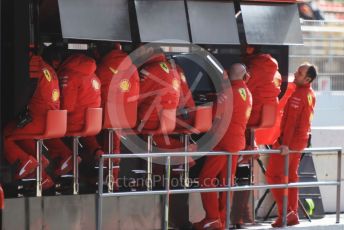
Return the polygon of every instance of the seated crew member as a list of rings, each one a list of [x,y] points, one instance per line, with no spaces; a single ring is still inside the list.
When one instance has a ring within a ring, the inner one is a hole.
[[[139,73],[141,78],[140,83],[140,92],[138,114],[140,122],[137,130],[146,129],[157,129],[160,125],[160,114],[162,110],[169,110],[171,116],[176,116],[175,112],[172,111],[178,108],[180,93],[180,77],[178,73],[167,60],[163,52],[160,48],[140,46],[139,50],[141,53],[141,59],[146,60],[143,65]]]
[[[274,154],[269,156],[269,160],[266,175],[267,183],[272,184],[292,183],[298,181],[298,169],[302,150],[307,147],[310,132],[311,122],[313,117],[315,102],[315,94],[311,86],[311,82],[316,78],[317,74],[315,66],[308,63],[304,63],[298,67],[297,71],[294,73],[295,77],[294,81],[296,88],[294,92],[288,100],[283,113],[280,130],[280,135],[273,147],[281,149],[281,154]],[[287,211],[287,225],[290,226],[299,224],[299,221],[297,213],[298,207],[298,188],[289,188],[287,194],[288,198]],[[274,223],[272,223],[272,227],[282,227],[283,200],[284,194],[284,189],[272,189],[271,191],[278,208],[278,217]],[[284,172],[284,156],[289,154],[289,175],[285,179]],[[297,153],[288,154],[290,150],[297,151]]]
[[[19,121],[14,121],[7,124],[4,130],[4,150],[5,156],[9,163],[12,164],[19,160],[19,166],[14,179],[21,179],[30,176],[35,170],[38,165],[38,163],[34,156],[35,154],[35,144],[34,140],[26,140],[14,141],[9,138],[12,136],[30,134],[41,134],[45,131],[46,118],[48,110],[60,109],[60,94],[57,76],[52,67],[45,62],[43,60],[40,56],[32,56],[30,62],[30,78],[37,79],[37,85],[33,95],[29,102],[27,109],[20,117]],[[49,189],[53,184],[52,179],[43,170],[43,176],[42,185],[43,189]],[[43,167],[46,168],[50,162],[43,156]]]
[[[67,109],[67,132],[75,132],[81,130],[84,125],[86,110],[89,108],[96,108],[100,107],[101,100],[100,91],[100,82],[95,73],[96,67],[95,60],[82,54],[74,54],[65,60],[61,65],[57,73],[60,81],[61,93],[61,109]],[[53,139],[45,141],[52,158],[60,158],[58,166],[54,173],[57,175],[62,175],[69,172],[73,166],[72,150],[63,143],[61,139]]]
[[[172,60],[171,61],[171,66],[176,69],[180,76],[180,95],[177,110],[176,126],[176,130],[188,128],[188,127],[193,125],[195,117],[195,103],[192,96],[192,93],[188,85],[183,69]],[[163,135],[158,135],[154,137],[154,141],[159,148],[166,149],[172,149],[176,151],[184,151],[184,143],[181,142],[180,135],[176,137],[169,134],[169,142],[166,142]],[[183,162],[185,157],[178,158],[174,157],[174,161],[175,160],[179,161],[175,163]],[[189,161],[190,167],[194,166],[195,162],[190,156]],[[196,150],[196,145],[194,144],[189,145],[190,151]],[[178,159],[183,159],[182,162]]]
[[[106,54],[101,60],[97,67],[96,74],[99,78],[101,83],[101,103],[104,113],[106,112],[105,107],[107,103],[115,106],[114,110],[104,116],[111,116],[112,112],[116,113],[116,106],[123,108],[123,110],[118,113],[124,112],[124,114],[116,114],[120,117],[123,117],[124,121],[123,122],[127,121],[126,115],[130,116],[131,105],[136,106],[134,103],[138,98],[139,92],[139,76],[136,67],[132,62],[129,56],[124,52],[123,52],[120,44],[116,42],[115,48]],[[85,137],[84,141],[86,145],[95,155],[97,159],[108,149],[108,141],[105,135],[105,132],[101,132],[98,137]],[[111,153],[120,153],[120,130],[116,130],[114,137],[114,147]],[[119,172],[119,168],[115,167],[113,173],[115,181],[115,185],[117,185],[117,180]],[[115,165],[119,165],[120,159],[115,159],[111,159]]]
[[[214,149],[214,151],[225,151],[233,153],[232,160],[232,172],[231,183],[233,184],[234,177],[236,170],[238,157],[237,152],[245,148],[245,131],[248,120],[250,116],[252,105],[252,97],[244,81],[247,76],[246,68],[241,64],[237,63],[232,65],[229,72],[229,77],[231,85],[226,90],[232,90],[232,99],[227,97],[223,98],[219,97],[217,106],[221,108],[221,103],[233,103],[232,117],[228,128],[218,145]],[[222,229],[224,228],[226,212],[226,193],[217,194],[216,192],[211,192],[207,193],[201,193],[202,202],[206,215],[204,219],[198,222],[193,225],[194,229]],[[216,187],[216,178],[218,178],[221,186],[226,186],[227,180],[227,156],[207,156],[199,177],[201,188],[212,188]]]

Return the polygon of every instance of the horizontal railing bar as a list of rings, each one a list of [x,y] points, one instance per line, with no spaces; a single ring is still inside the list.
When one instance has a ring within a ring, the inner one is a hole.
[[[121,192],[113,193],[105,193],[101,194],[101,197],[108,197],[129,196],[152,195],[159,195],[174,194],[197,193],[212,192],[216,192],[239,191],[256,190],[267,189],[277,189],[295,187],[299,187],[297,188],[303,187],[326,186],[331,186],[340,184],[336,181],[328,181],[320,182],[305,182],[291,183],[287,185],[285,184],[258,185],[248,186],[237,186],[229,188],[228,187],[216,188],[208,188],[186,189],[180,189],[170,190],[168,193],[166,190],[148,191]]]
[[[163,153],[143,153],[121,154],[105,154],[101,156],[104,158],[135,158],[140,157],[144,158],[149,157],[163,157],[172,156],[170,157],[177,156],[201,156],[205,155],[210,156],[217,155],[215,156],[222,155],[231,155],[231,153],[221,151],[213,152],[209,151],[211,152],[175,152],[167,153],[169,152]],[[338,147],[334,147],[330,148],[309,148],[305,149],[301,152],[306,153],[319,152],[317,153],[323,152],[327,153],[332,152],[337,152],[342,150],[342,148]],[[251,150],[247,151],[242,151],[238,152],[238,155],[242,155],[263,154],[279,154],[281,150]],[[290,153],[296,153],[299,151],[292,151],[291,149]]]

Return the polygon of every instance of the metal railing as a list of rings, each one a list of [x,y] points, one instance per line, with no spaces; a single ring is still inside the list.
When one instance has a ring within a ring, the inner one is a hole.
[[[308,153],[316,152],[321,153],[337,153],[337,181],[303,182],[289,183],[286,180],[284,184],[268,184],[244,186],[237,186],[233,187],[229,182],[227,187],[187,189],[170,189],[170,163],[171,157],[184,156],[209,156],[228,155],[227,166],[228,173],[227,178],[231,178],[232,153],[220,151],[214,152],[183,152],[161,153],[119,154],[110,154],[102,155],[99,165],[98,196],[97,199],[97,229],[102,230],[102,198],[107,197],[133,196],[146,195],[165,195],[164,200],[164,206],[163,229],[168,229],[169,195],[172,194],[198,193],[209,192],[227,192],[227,202],[226,229],[228,229],[230,224],[230,214],[231,208],[230,191],[237,191],[253,190],[266,189],[273,189],[282,188],[286,190],[289,188],[295,188],[321,186],[337,186],[336,197],[336,223],[340,223],[340,203],[341,181],[341,170],[342,148],[338,147],[331,148],[308,148],[301,152]],[[103,188],[104,184],[103,179],[103,174],[104,158],[140,158],[157,157],[166,157],[165,168],[166,172],[165,183],[165,190],[146,191],[126,192],[103,193]],[[248,151],[240,151],[238,155],[269,154],[280,154],[280,150],[252,150]],[[283,199],[283,226],[286,226],[287,222],[286,216],[287,214],[287,209],[288,197],[285,195]],[[289,172],[289,155],[286,155],[284,162],[284,170],[285,178],[288,178]],[[291,150],[290,154],[297,153],[292,151]]]

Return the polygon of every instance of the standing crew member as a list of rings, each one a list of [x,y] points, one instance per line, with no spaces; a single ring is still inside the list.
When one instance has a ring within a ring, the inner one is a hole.
[[[14,141],[10,139],[16,135],[37,134],[41,134],[45,131],[46,118],[48,110],[56,110],[60,108],[60,94],[58,82],[58,79],[55,72],[52,67],[47,64],[40,56],[32,56],[30,62],[30,78],[37,79],[37,86],[25,112],[20,117],[19,122],[11,122],[7,124],[4,130],[4,150],[5,156],[9,163],[13,164],[19,159],[19,166],[15,176],[16,179],[20,179],[25,178],[35,171],[38,164],[37,160],[33,156],[35,153],[35,145],[34,140],[26,140]],[[42,183],[43,189],[47,189],[53,185],[51,178],[43,171],[43,179]],[[44,169],[50,162],[43,156],[43,163]]]
[[[232,87],[224,90],[231,90],[233,99],[233,108],[232,117],[228,129],[218,145],[213,149],[216,151],[226,151],[232,153],[232,172],[231,183],[233,184],[238,158],[237,152],[245,148],[245,131],[248,120],[250,116],[252,105],[252,97],[244,81],[247,76],[246,68],[241,64],[238,63],[231,66],[229,76]],[[210,192],[208,193],[201,193],[203,207],[206,213],[206,217],[201,221],[194,224],[194,229],[223,229],[225,224],[226,202],[226,193],[223,193],[218,196],[216,192]],[[228,183],[227,178],[227,156],[221,155],[223,156],[208,156],[206,159],[199,177],[200,179],[200,184],[202,188],[212,188],[216,187],[216,178],[219,178],[221,187],[224,187]],[[223,103],[231,103],[228,97]]]
[[[290,183],[298,181],[298,175],[297,173],[300,161],[301,153],[307,145],[310,132],[311,121],[313,117],[315,102],[315,95],[313,90],[311,87],[311,82],[316,78],[317,74],[315,66],[308,63],[303,63],[294,74],[295,78],[294,82],[296,86],[296,89],[289,99],[285,107],[282,119],[280,131],[280,136],[277,143],[274,144],[274,148],[279,148],[281,151],[281,155],[270,155],[266,175],[268,183],[273,184]],[[288,188],[287,225],[290,226],[295,225],[299,223],[297,214],[298,204],[298,188]],[[282,221],[283,199],[284,193],[283,189],[271,189],[272,193],[278,208],[278,217],[272,225],[274,227],[282,227]],[[284,156],[288,155],[290,150],[298,152],[289,154],[289,169],[288,181],[285,181],[284,170]]]
[[[83,128],[85,119],[86,110],[89,108],[96,108],[100,107],[101,100],[100,91],[101,85],[99,79],[95,74],[96,66],[95,60],[82,54],[75,54],[66,59],[62,64],[57,73],[60,80],[61,94],[61,109],[66,109],[68,117],[67,120],[67,133],[79,131]],[[54,158],[60,158],[58,166],[55,172],[56,175],[62,175],[69,172],[73,166],[72,150],[63,143],[61,139],[52,139],[46,141],[50,154]]]

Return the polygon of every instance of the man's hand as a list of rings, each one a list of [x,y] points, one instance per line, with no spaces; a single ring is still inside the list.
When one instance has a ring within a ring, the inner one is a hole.
[[[285,145],[281,145],[279,148],[281,151],[281,155],[284,155],[282,156],[289,154],[289,147]]]
[[[227,96],[223,93],[220,93],[218,96],[217,102],[220,104],[225,102],[227,100]]]

